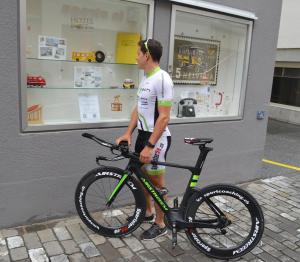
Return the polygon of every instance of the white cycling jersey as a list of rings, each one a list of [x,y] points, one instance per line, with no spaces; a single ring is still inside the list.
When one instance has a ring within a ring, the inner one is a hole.
[[[158,117],[158,106],[172,106],[173,94],[173,83],[168,73],[158,67],[150,73],[145,76],[142,80],[139,87],[137,94],[137,100],[138,122],[138,129],[149,132],[153,132],[156,121]],[[161,136],[169,136],[171,135],[167,126],[165,130]]]

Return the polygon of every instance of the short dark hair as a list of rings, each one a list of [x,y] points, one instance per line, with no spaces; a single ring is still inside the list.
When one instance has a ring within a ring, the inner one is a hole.
[[[149,39],[145,40],[140,40],[138,44],[141,50],[145,55],[148,51],[154,62],[160,62],[160,57],[161,59],[163,49],[161,44],[159,41],[152,39]]]

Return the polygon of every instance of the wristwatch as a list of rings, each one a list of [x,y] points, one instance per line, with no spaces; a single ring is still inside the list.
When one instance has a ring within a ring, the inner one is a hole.
[[[154,145],[148,141],[146,142],[146,146],[147,146],[153,149],[155,146],[156,145]]]

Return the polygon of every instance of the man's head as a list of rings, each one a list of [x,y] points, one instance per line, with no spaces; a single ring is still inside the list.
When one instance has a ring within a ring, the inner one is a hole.
[[[149,63],[159,63],[162,55],[162,46],[160,42],[156,40],[152,39],[148,39],[146,40],[142,40],[138,43],[139,49],[138,47],[137,57],[136,59],[138,64],[140,68],[144,69],[145,65]]]

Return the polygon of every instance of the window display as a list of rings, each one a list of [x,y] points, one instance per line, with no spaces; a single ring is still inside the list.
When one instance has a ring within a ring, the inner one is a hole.
[[[130,113],[135,104],[136,88],[142,75],[136,64],[136,53],[139,39],[151,37],[152,32],[153,0],[131,0],[127,1],[115,0],[26,0],[26,5],[21,7],[22,17],[27,26],[24,35],[25,45],[23,74],[25,79],[22,89],[24,93],[23,110],[26,110],[28,116],[24,124],[24,129],[33,130],[37,127],[41,130],[54,129],[49,126],[68,129],[68,125],[76,125],[92,123],[104,123],[129,120]]]
[[[171,36],[169,59],[169,69],[174,83],[175,99],[172,111],[172,119],[178,119],[178,121],[191,121],[233,119],[242,117],[243,105],[249,53],[249,46],[252,27],[252,21],[232,17],[211,12],[203,11],[174,5],[172,15]]]

